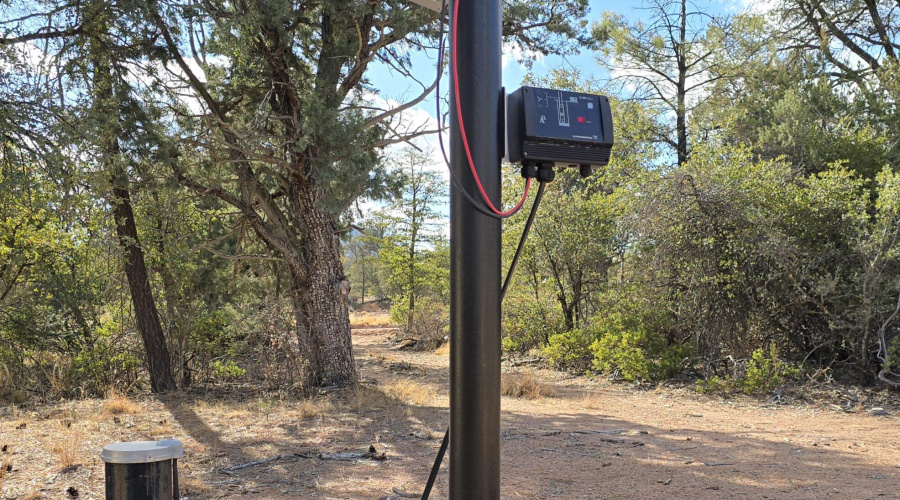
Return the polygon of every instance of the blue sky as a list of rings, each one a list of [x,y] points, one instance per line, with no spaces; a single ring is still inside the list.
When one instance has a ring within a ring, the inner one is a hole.
[[[596,57],[590,50],[564,57],[551,56],[535,61],[531,71],[538,76],[546,75],[551,69],[559,67],[574,67],[579,69],[584,77],[592,77],[607,78],[607,72],[597,64]],[[378,65],[369,69],[368,76],[375,87],[381,91],[384,97],[399,101],[417,94],[420,87],[414,82],[408,82],[385,66]],[[588,20],[592,22],[598,19],[604,10],[610,10],[622,14],[631,19],[638,20],[644,13],[641,8],[642,0],[631,0],[624,2],[614,2],[595,0],[590,0]],[[753,0],[694,0],[697,5],[705,8],[712,14],[734,13],[749,6]],[[528,70],[519,65],[514,58],[510,58],[503,68],[503,84],[509,93],[519,87]],[[415,71],[417,78],[424,82],[430,82],[435,70],[436,53],[416,54],[413,58],[414,68],[421,67],[421,71]],[[434,116],[434,101],[430,99],[419,106]],[[447,90],[446,75],[442,85],[442,92]]]
[[[367,76],[374,87],[379,90],[380,98],[392,101],[387,105],[394,106],[412,99],[421,93],[422,87],[417,83],[404,78],[384,65],[375,65],[369,69]],[[591,51],[587,50],[566,57],[550,56],[535,61],[530,71],[539,77],[547,74],[553,69],[559,67],[573,67],[579,69],[583,78],[597,77],[602,80],[608,77],[607,72],[597,64],[596,55]],[[626,2],[602,2],[598,0],[590,0],[589,23],[598,20],[604,10],[611,10],[624,15],[631,20],[638,20],[646,12],[641,8],[643,0],[630,0]],[[712,14],[733,14],[750,6],[752,2],[760,2],[756,7],[769,4],[772,0],[693,0],[695,5]],[[436,69],[436,50],[412,55],[414,77],[427,85],[433,80]],[[519,65],[514,57],[507,57],[503,70],[503,84],[509,93],[520,87],[523,78],[530,70]],[[433,93],[415,108],[403,113],[410,123],[429,123],[434,129],[435,103]],[[431,135],[416,140],[420,147],[431,149],[432,168],[447,177],[447,172],[438,148],[436,135]],[[449,82],[445,72],[441,87],[442,94],[446,96]],[[403,145],[395,145],[388,149],[399,148]]]

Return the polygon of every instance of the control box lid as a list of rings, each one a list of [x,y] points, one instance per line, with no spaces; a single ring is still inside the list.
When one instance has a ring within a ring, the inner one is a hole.
[[[168,460],[182,458],[184,454],[182,444],[179,440],[170,439],[158,441],[141,441],[116,443],[104,447],[101,453],[101,458],[107,463],[129,464],[158,462]]]

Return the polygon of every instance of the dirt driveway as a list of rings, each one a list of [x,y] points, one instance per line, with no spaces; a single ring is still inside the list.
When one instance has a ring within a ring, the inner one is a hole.
[[[5,408],[0,423],[0,442],[8,446],[0,457],[11,469],[0,482],[0,498],[66,498],[68,487],[77,490],[81,498],[103,498],[103,468],[97,456],[104,443],[175,436],[184,441],[187,455],[180,466],[187,498],[281,498],[376,499],[389,494],[392,487],[408,492],[420,491],[447,423],[447,355],[393,350],[387,341],[388,329],[354,330],[356,354],[364,381],[359,388],[337,392],[309,401],[229,394],[223,391],[138,399],[139,409],[115,415],[102,399],[72,402],[23,411]],[[502,492],[503,499],[853,499],[900,498],[900,409],[885,405],[888,416],[873,416],[866,405],[849,414],[826,403],[770,404],[746,397],[722,398],[697,395],[686,389],[637,390],[629,386],[537,370],[536,379],[553,389],[554,395],[538,400],[503,397]],[[371,444],[388,459],[333,460],[342,452],[366,452]],[[446,462],[431,498],[447,498]]]

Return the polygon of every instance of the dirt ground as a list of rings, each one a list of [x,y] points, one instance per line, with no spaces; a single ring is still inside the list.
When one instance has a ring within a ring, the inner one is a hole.
[[[103,465],[98,456],[103,446],[113,442],[174,437],[185,442],[186,457],[179,464],[184,499],[271,498],[379,499],[395,489],[420,493],[448,421],[447,354],[396,351],[387,340],[390,329],[354,330],[355,352],[364,381],[358,388],[330,393],[306,401],[248,394],[246,389],[138,398],[76,401],[29,409],[3,408],[0,417],[0,498],[103,498]],[[502,492],[503,499],[860,499],[900,498],[900,410],[893,395],[868,396],[843,408],[841,397],[813,402],[789,398],[787,404],[740,396],[702,396],[684,388],[637,389],[633,386],[539,370],[533,376],[555,394],[537,399],[503,397]],[[341,452],[365,452],[372,446],[387,459],[322,459]],[[431,498],[447,498],[446,461]],[[889,415],[873,416],[872,407],[883,407]],[[523,371],[509,365],[505,371]]]

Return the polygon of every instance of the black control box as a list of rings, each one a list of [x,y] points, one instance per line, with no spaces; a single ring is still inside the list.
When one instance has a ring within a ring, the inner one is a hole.
[[[613,143],[613,124],[608,97],[582,93],[533,87],[523,87],[507,96],[506,105],[506,161],[513,163],[552,163],[556,166],[589,167],[604,166],[608,164]]]

